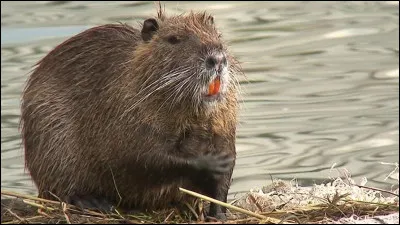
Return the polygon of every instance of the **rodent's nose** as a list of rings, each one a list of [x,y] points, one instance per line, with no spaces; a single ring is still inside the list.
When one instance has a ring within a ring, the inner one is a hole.
[[[219,54],[215,54],[208,56],[205,60],[206,68],[210,70],[213,69],[214,69],[219,73],[221,72],[224,66],[226,66],[227,62],[225,55],[221,53],[217,53]]]

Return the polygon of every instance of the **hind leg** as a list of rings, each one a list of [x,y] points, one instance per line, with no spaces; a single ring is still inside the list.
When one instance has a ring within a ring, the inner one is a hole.
[[[82,209],[91,209],[98,210],[105,213],[111,212],[114,210],[115,206],[110,202],[104,198],[100,197],[95,197],[90,195],[86,195],[82,196],[74,195],[75,196],[71,196],[67,199],[67,203],[74,205]]]

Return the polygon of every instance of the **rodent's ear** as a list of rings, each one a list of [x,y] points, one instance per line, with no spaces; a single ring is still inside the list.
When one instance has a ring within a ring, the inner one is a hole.
[[[208,18],[209,22],[210,20],[211,25],[214,25],[214,17],[210,15]]]
[[[158,24],[156,20],[152,18],[145,20],[143,26],[141,33],[142,37],[143,40],[147,42],[148,41],[151,39],[154,34],[158,29]]]

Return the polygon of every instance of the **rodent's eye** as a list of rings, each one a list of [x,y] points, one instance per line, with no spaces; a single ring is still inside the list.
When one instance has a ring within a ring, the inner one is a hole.
[[[171,37],[170,35],[167,39],[167,41],[171,44],[176,44],[180,42],[181,41],[177,36],[173,35]]]

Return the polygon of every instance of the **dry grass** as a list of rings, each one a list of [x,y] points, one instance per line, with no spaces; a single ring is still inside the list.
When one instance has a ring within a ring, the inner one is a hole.
[[[375,219],[377,223],[398,223],[399,203],[398,189],[391,191],[377,189],[355,184],[349,177],[332,179],[331,183],[316,185],[309,187],[299,187],[295,182],[287,182],[279,180],[273,181],[271,185],[258,189],[252,190],[229,204],[218,201],[188,190],[180,189],[186,194],[193,195],[199,199],[195,205],[186,204],[184,208],[173,208],[155,212],[129,213],[116,212],[109,214],[105,214],[88,210],[81,210],[73,206],[61,202],[51,201],[17,193],[1,190],[2,197],[13,197],[7,200],[2,199],[2,215],[1,220],[3,224],[16,223],[135,223],[222,223],[218,221],[206,221],[202,213],[208,202],[214,202],[228,208],[228,220],[223,223],[243,223],[269,223],[273,224],[286,223],[353,223],[357,220]],[[383,221],[380,216],[390,216],[389,221]]]

